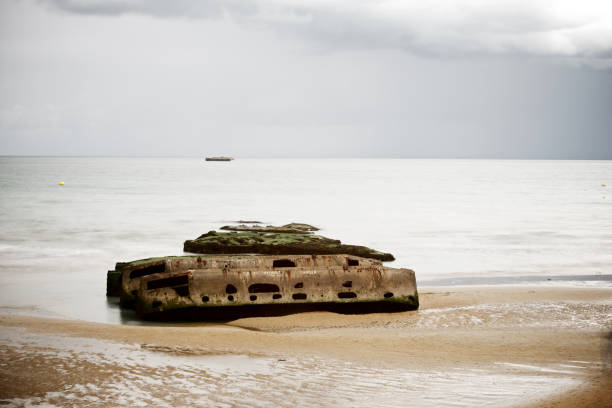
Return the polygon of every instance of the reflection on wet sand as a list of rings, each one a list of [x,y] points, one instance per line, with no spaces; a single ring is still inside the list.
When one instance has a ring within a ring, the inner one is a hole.
[[[27,396],[26,389],[18,390],[21,396],[1,401],[11,406],[46,404],[65,406],[86,401],[92,405],[169,406],[186,405],[215,406],[356,406],[367,407],[383,404],[429,407],[446,406],[466,407],[477,406],[509,406],[521,400],[524,395],[537,394],[544,390],[549,393],[577,384],[571,376],[584,368],[585,364],[548,370],[546,376],[538,375],[542,368],[530,366],[486,369],[458,368],[444,371],[376,368],[339,360],[308,358],[276,358],[242,355],[204,355],[182,354],[153,351],[145,347],[84,338],[67,338],[62,336],[33,334],[23,331],[3,332],[3,367],[35,373],[37,367],[45,367],[45,376],[57,377],[57,391],[48,391],[38,396]],[[95,373],[84,381],[69,374],[81,372]],[[31,381],[45,380],[32,375]]]
[[[313,313],[273,318],[245,319],[231,323],[248,329],[226,325],[127,326],[56,320],[47,318],[5,314],[0,317],[1,403],[10,406],[36,405],[145,406],[349,406],[364,407],[385,405],[430,407],[515,406],[576,389],[594,375],[601,375],[609,345],[607,331],[612,322],[612,290],[519,288],[470,288],[452,291],[441,290],[423,291],[423,308],[417,312],[347,316],[325,313]]]

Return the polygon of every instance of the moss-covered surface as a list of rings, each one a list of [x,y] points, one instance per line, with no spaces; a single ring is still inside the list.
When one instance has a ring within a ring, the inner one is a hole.
[[[120,262],[116,263],[115,270],[118,271],[122,271],[123,269],[135,267],[154,263],[160,261],[164,261],[172,257],[152,257],[154,258],[149,258],[137,260],[129,262]]]
[[[221,230],[234,231],[260,232],[283,233],[291,233],[306,234],[313,231],[318,231],[318,228],[308,224],[298,223],[292,223],[278,227],[270,225],[266,226],[258,225],[246,225],[242,224],[238,225],[227,225],[220,228]]]
[[[129,262],[117,262],[115,268],[117,271],[121,271],[125,269],[130,269],[136,267],[153,264],[159,262],[164,261],[186,259],[197,258],[197,256],[189,255],[185,256],[168,256],[156,257],[141,259]]]
[[[395,302],[404,305],[409,305],[415,310],[419,308],[419,301],[418,292],[415,291],[415,295],[413,296],[411,295],[407,296],[395,297],[387,299],[385,299],[386,302],[390,302],[391,303]]]
[[[340,241],[313,234],[297,233],[284,233],[256,232],[252,231],[220,233],[211,231],[193,240],[187,240],[184,244],[184,251],[202,254],[242,254],[291,255],[346,254],[385,261],[391,261],[395,259],[392,254],[382,252],[363,246],[342,244]]]

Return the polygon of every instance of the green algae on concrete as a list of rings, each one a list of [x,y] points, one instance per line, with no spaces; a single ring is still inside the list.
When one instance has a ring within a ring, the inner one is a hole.
[[[247,231],[222,233],[211,231],[193,240],[187,240],[184,244],[184,251],[201,254],[253,254],[276,255],[304,255],[345,254],[385,261],[391,261],[395,260],[392,254],[382,252],[363,246],[342,244],[340,240],[336,240],[314,234],[302,232],[298,233],[278,232],[280,233]]]
[[[261,225],[247,225],[243,224],[237,225],[227,225],[220,228],[221,230],[234,231],[259,232],[284,233],[298,233],[305,234],[313,231],[317,231],[320,229],[309,224],[297,223],[291,223],[279,227],[270,225],[265,226]]]

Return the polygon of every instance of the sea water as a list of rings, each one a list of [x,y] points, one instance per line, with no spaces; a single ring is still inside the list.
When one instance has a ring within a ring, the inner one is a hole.
[[[550,282],[612,286],[612,161],[431,160],[327,159],[240,159],[230,162],[206,162],[201,158],[114,158],[0,157],[0,307],[94,321],[120,322],[120,310],[105,298],[106,271],[114,268],[114,263],[155,256],[183,254],[183,242],[237,220],[256,220],[275,225],[303,221],[321,228],[321,235],[395,254],[396,260],[388,265],[415,269],[418,284]]]
[[[574,378],[590,367],[588,362],[573,362],[544,367],[502,362],[486,368],[455,367],[443,370],[408,367],[389,368],[366,366],[353,362],[307,356],[253,356],[237,354],[198,354],[198,350],[184,354],[150,349],[145,345],[123,344],[86,338],[78,338],[32,333],[18,329],[9,333],[0,331],[0,347],[16,354],[18,358],[11,359],[8,352],[0,354],[0,362],[5,367],[35,360],[36,366],[53,367],[61,374],[87,368],[85,378],[67,378],[61,389],[33,396],[0,400],[6,407],[129,406],[175,407],[180,406],[227,407],[334,407],[413,406],[426,408],[439,407],[513,407],[528,399],[561,392],[580,383]]]

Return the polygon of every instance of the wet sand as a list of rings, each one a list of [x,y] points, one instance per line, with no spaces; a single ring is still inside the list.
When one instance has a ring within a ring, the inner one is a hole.
[[[235,406],[262,405],[334,405],[373,406],[383,401],[401,406],[412,402],[414,406],[526,406],[566,407],[575,406],[612,407],[612,348],[609,333],[612,328],[612,289],[530,286],[420,287],[420,311],[388,314],[347,315],[319,312],[276,317],[242,319],[224,324],[191,323],[138,326],[113,325],[12,314],[0,315],[1,357],[0,399],[9,404],[44,403],[59,405],[105,404],[132,405],[138,401],[158,405],[185,405],[194,403]]]

